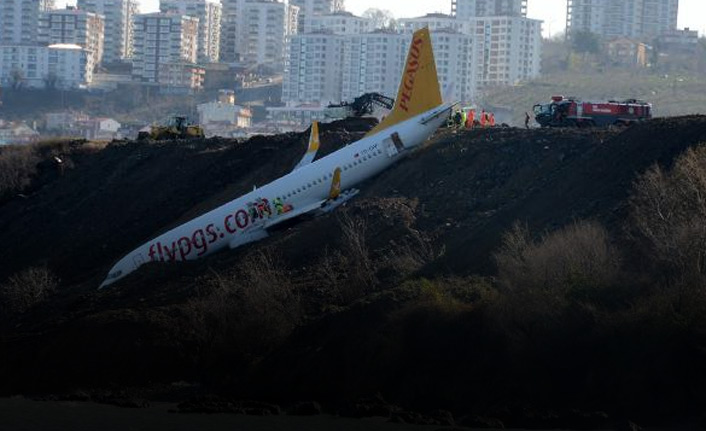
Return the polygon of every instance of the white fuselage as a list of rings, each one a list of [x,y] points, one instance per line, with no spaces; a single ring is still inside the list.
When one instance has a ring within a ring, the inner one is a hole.
[[[277,218],[303,213],[324,203],[329,197],[334,172],[338,167],[341,171],[340,189],[346,190],[377,174],[398,160],[408,150],[421,144],[444,122],[451,105],[445,104],[434,109],[368,136],[324,157],[173,229],[145,243],[122,258],[111,270],[102,287],[114,282],[135,270],[144,263],[153,261],[172,262],[197,259],[229,246],[234,247],[266,237],[265,228],[276,223]]]

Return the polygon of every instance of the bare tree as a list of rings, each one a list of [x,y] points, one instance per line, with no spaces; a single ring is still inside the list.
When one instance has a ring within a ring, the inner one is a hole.
[[[362,16],[371,20],[375,29],[388,29],[396,27],[396,21],[393,14],[388,10],[374,8],[370,8],[363,12]]]
[[[10,277],[4,284],[0,285],[0,301],[10,312],[23,313],[35,305],[43,301],[56,291],[58,284],[58,280],[54,274],[45,266],[30,267]]]
[[[26,187],[30,184],[32,178],[35,174],[40,159],[35,146],[22,145],[24,146],[8,146],[0,150],[0,198],[8,194],[21,192]]]
[[[636,181],[633,195],[631,199],[632,219],[636,237],[646,242],[649,253],[657,264],[664,268],[674,283],[696,286],[706,282],[706,146],[702,146],[689,149],[677,159],[671,172],[666,172],[656,165],[651,168]]]
[[[25,78],[24,72],[20,69],[15,68],[11,70],[10,75],[11,88],[15,90],[22,88],[24,84]]]

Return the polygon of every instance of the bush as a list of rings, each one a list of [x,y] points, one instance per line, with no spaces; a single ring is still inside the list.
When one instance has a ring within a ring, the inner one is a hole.
[[[338,217],[338,221],[341,227],[341,233],[342,243],[340,249],[330,252],[327,248],[316,266],[314,275],[321,283],[326,293],[331,295],[333,301],[340,305],[347,304],[372,292],[377,284],[374,266],[367,243],[366,236],[368,229],[366,221],[360,217],[350,215],[346,212],[342,212]]]
[[[31,178],[36,174],[36,167],[40,160],[39,156],[34,146],[24,145],[26,146],[9,146],[0,150],[0,198],[7,195],[20,192],[31,183]]]
[[[52,272],[45,266],[28,268],[10,277],[4,284],[0,285],[0,298],[9,313],[22,313],[39,303],[43,301],[56,291],[58,284],[58,280]]]
[[[533,241],[527,227],[517,223],[503,237],[501,249],[494,256],[498,267],[499,281],[506,288],[512,290],[518,289],[549,292],[564,296],[569,293],[576,294],[588,289],[595,289],[608,287],[618,275],[620,264],[619,254],[611,244],[606,230],[595,222],[577,222],[560,230],[544,236],[538,241]]]
[[[238,271],[226,274],[214,273],[202,280],[199,295],[187,303],[184,308],[188,321],[187,333],[197,344],[199,350],[208,356],[209,352],[217,352],[225,346],[237,345],[239,353],[250,359],[273,347],[296,327],[302,319],[302,310],[300,298],[284,270],[275,256],[268,250],[254,252],[243,261]]]

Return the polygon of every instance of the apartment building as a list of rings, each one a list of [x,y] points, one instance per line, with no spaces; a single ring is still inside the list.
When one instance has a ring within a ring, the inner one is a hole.
[[[160,12],[173,12],[198,18],[199,22],[198,55],[198,63],[214,63],[219,62],[222,7],[219,1],[218,3],[209,0],[160,0]]]
[[[31,88],[60,88],[65,89],[84,88],[91,83],[93,74],[92,53],[83,47],[73,44],[56,44],[48,46],[28,45],[0,45],[0,84],[4,86],[19,86]]]
[[[2,0],[0,3],[0,45],[31,44],[37,43],[38,28],[38,24],[40,13],[54,9],[54,0]]]
[[[104,42],[103,63],[115,63],[132,57],[133,38],[134,34],[133,27],[133,18],[138,14],[138,4],[136,0],[77,0],[77,8],[100,15],[104,16]]]
[[[311,31],[311,29],[315,29],[311,21],[315,17],[324,15],[328,15],[344,11],[344,0],[290,0],[290,4],[299,7],[298,32],[302,32]]]
[[[475,76],[476,83],[479,87],[515,85],[519,82],[532,79],[539,76],[541,69],[541,41],[542,21],[520,17],[502,16],[498,17],[473,18],[469,20],[469,30],[474,42]]]
[[[300,26],[300,33],[306,33],[324,31],[329,31],[335,34],[357,34],[366,33],[374,30],[372,20],[367,18],[360,17],[345,11],[341,11],[330,14],[312,16],[307,20],[307,24],[304,29]]]
[[[410,34],[376,31],[371,33],[338,35],[324,31],[297,35],[292,38],[283,85],[283,101],[290,107],[305,105],[326,105],[332,102],[349,101],[365,93],[376,92],[395,98],[410,42]],[[473,64],[473,42],[472,37],[449,28],[432,32],[432,40],[439,79],[442,89],[454,82],[456,90],[456,97],[464,101],[472,100],[476,88]]]
[[[225,62],[239,62],[252,65],[260,65],[267,66],[275,70],[282,70],[284,66],[285,54],[285,46],[287,38],[297,32],[299,7],[276,1],[234,0],[223,0],[223,16],[221,38],[221,59]]]
[[[297,34],[291,37],[283,80],[283,101],[293,105],[310,104],[316,105],[323,103],[340,102],[343,77],[341,73],[342,67],[342,50],[344,42],[342,37],[335,35],[331,32],[320,31],[318,32]]]
[[[450,15],[436,13],[432,13],[421,17],[411,18],[402,18],[398,20],[398,24],[403,32],[410,33],[425,27],[429,28],[432,34],[438,30],[447,29],[451,29],[457,32],[469,34],[469,22],[466,20],[462,20]]]
[[[695,54],[698,52],[699,44],[699,35],[697,30],[692,30],[688,27],[680,30],[673,30],[663,34],[659,37],[658,42],[659,47],[662,51],[666,51],[670,53],[676,52],[683,53]]]
[[[620,1],[606,0],[567,0],[567,35],[582,31],[591,32],[606,38],[625,37],[636,39],[647,42],[652,42],[654,38],[668,33],[677,29],[677,23],[679,0],[624,0]]]
[[[452,0],[452,15],[462,20],[472,18],[498,16],[503,16],[526,17],[527,13],[527,0]]]
[[[134,22],[135,28],[133,64],[133,77],[139,82],[193,88],[203,81],[196,76],[201,74],[200,69],[193,67],[197,61],[198,33],[198,19],[184,15],[171,13],[151,13],[137,15]]]
[[[41,13],[39,19],[38,42],[45,45],[60,44],[74,44],[85,48],[91,53],[93,65],[98,65],[102,61],[104,45],[104,16],[67,6],[64,10],[54,10]]]

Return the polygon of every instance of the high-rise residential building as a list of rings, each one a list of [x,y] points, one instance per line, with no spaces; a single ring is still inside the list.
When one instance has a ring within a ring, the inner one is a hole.
[[[306,33],[322,31],[330,31],[336,34],[359,34],[369,32],[373,30],[373,20],[357,16],[349,12],[341,11],[332,14],[311,16],[307,21],[307,26],[302,30],[301,25],[299,33]]]
[[[451,29],[457,32],[467,34],[471,34],[469,31],[469,22],[466,20],[462,20],[450,15],[438,13],[432,13],[421,17],[411,18],[402,18],[398,20],[398,25],[403,32],[411,33],[422,28],[427,27],[431,32],[433,36],[434,31],[445,29]]]
[[[283,84],[283,101],[290,107],[301,105],[326,105],[331,102],[350,101],[365,93],[376,92],[392,97],[396,97],[410,41],[410,34],[379,31],[369,33],[336,35],[330,32],[319,32],[300,34],[292,37]],[[471,36],[449,29],[432,31],[432,41],[440,84],[444,88],[453,82],[456,89],[456,97],[464,101],[471,101],[475,92],[475,78],[473,64],[473,41]]]
[[[541,41],[542,21],[520,17],[499,16],[498,17],[473,18],[469,20],[470,30],[474,37],[475,80],[479,88],[491,86],[504,86],[511,85],[538,77],[541,70],[541,53],[542,45]]]
[[[285,57],[285,44],[288,37],[297,31],[299,7],[290,4],[276,1],[234,0],[224,0],[221,39],[221,59],[225,62],[240,62],[248,64],[268,66],[276,70],[282,70]]]
[[[342,73],[342,55],[343,39],[329,32],[320,31],[311,33],[303,33],[292,36],[290,41],[283,79],[283,101],[294,105],[337,102],[341,101]]]
[[[184,15],[171,13],[151,13],[137,15],[134,20],[135,28],[133,63],[133,78],[145,83],[162,84],[172,83],[178,86],[199,86],[198,78],[191,75],[196,70],[193,66],[197,61],[198,31],[198,19]]]
[[[50,10],[54,8],[54,0],[2,0],[0,3],[0,44],[4,45],[25,44],[37,44],[38,24],[40,13]]]
[[[584,31],[591,32],[606,38],[627,37],[650,42],[657,37],[677,29],[677,23],[679,0],[624,0],[620,1],[608,0],[567,0],[567,32],[569,36],[573,33]]]
[[[112,63],[131,58],[132,54],[133,40],[133,19],[138,12],[138,5],[136,0],[77,0],[78,8],[104,16],[104,46],[103,63]]]
[[[91,83],[92,79],[94,66],[91,61],[92,56],[90,52],[84,48],[74,44],[55,44],[50,46],[26,45],[8,45],[0,46],[0,84],[9,86],[18,85],[33,88],[60,88],[64,89],[77,88],[84,88]]]
[[[499,16],[507,16],[526,17],[527,13],[527,0],[452,0],[452,14],[461,20],[465,20],[469,18]]]
[[[173,12],[198,18],[199,22],[198,61],[201,63],[215,63],[219,61],[222,7],[220,2],[216,3],[211,0],[161,0],[160,5],[161,12]]]
[[[290,0],[290,4],[299,7],[298,32],[303,32],[308,31],[311,25],[310,21],[313,17],[323,15],[329,15],[340,11],[344,11],[344,4],[343,0]]]
[[[242,20],[241,16],[246,0],[221,0],[222,8],[221,29],[220,42],[221,40],[220,55],[220,60],[224,62],[234,62],[239,61],[237,43],[240,39],[238,33],[242,31]]]
[[[103,16],[68,6],[62,10],[53,10],[41,13],[39,19],[38,42],[45,45],[60,44],[73,44],[81,46],[89,51],[94,65],[101,64],[104,46],[104,21]]]

